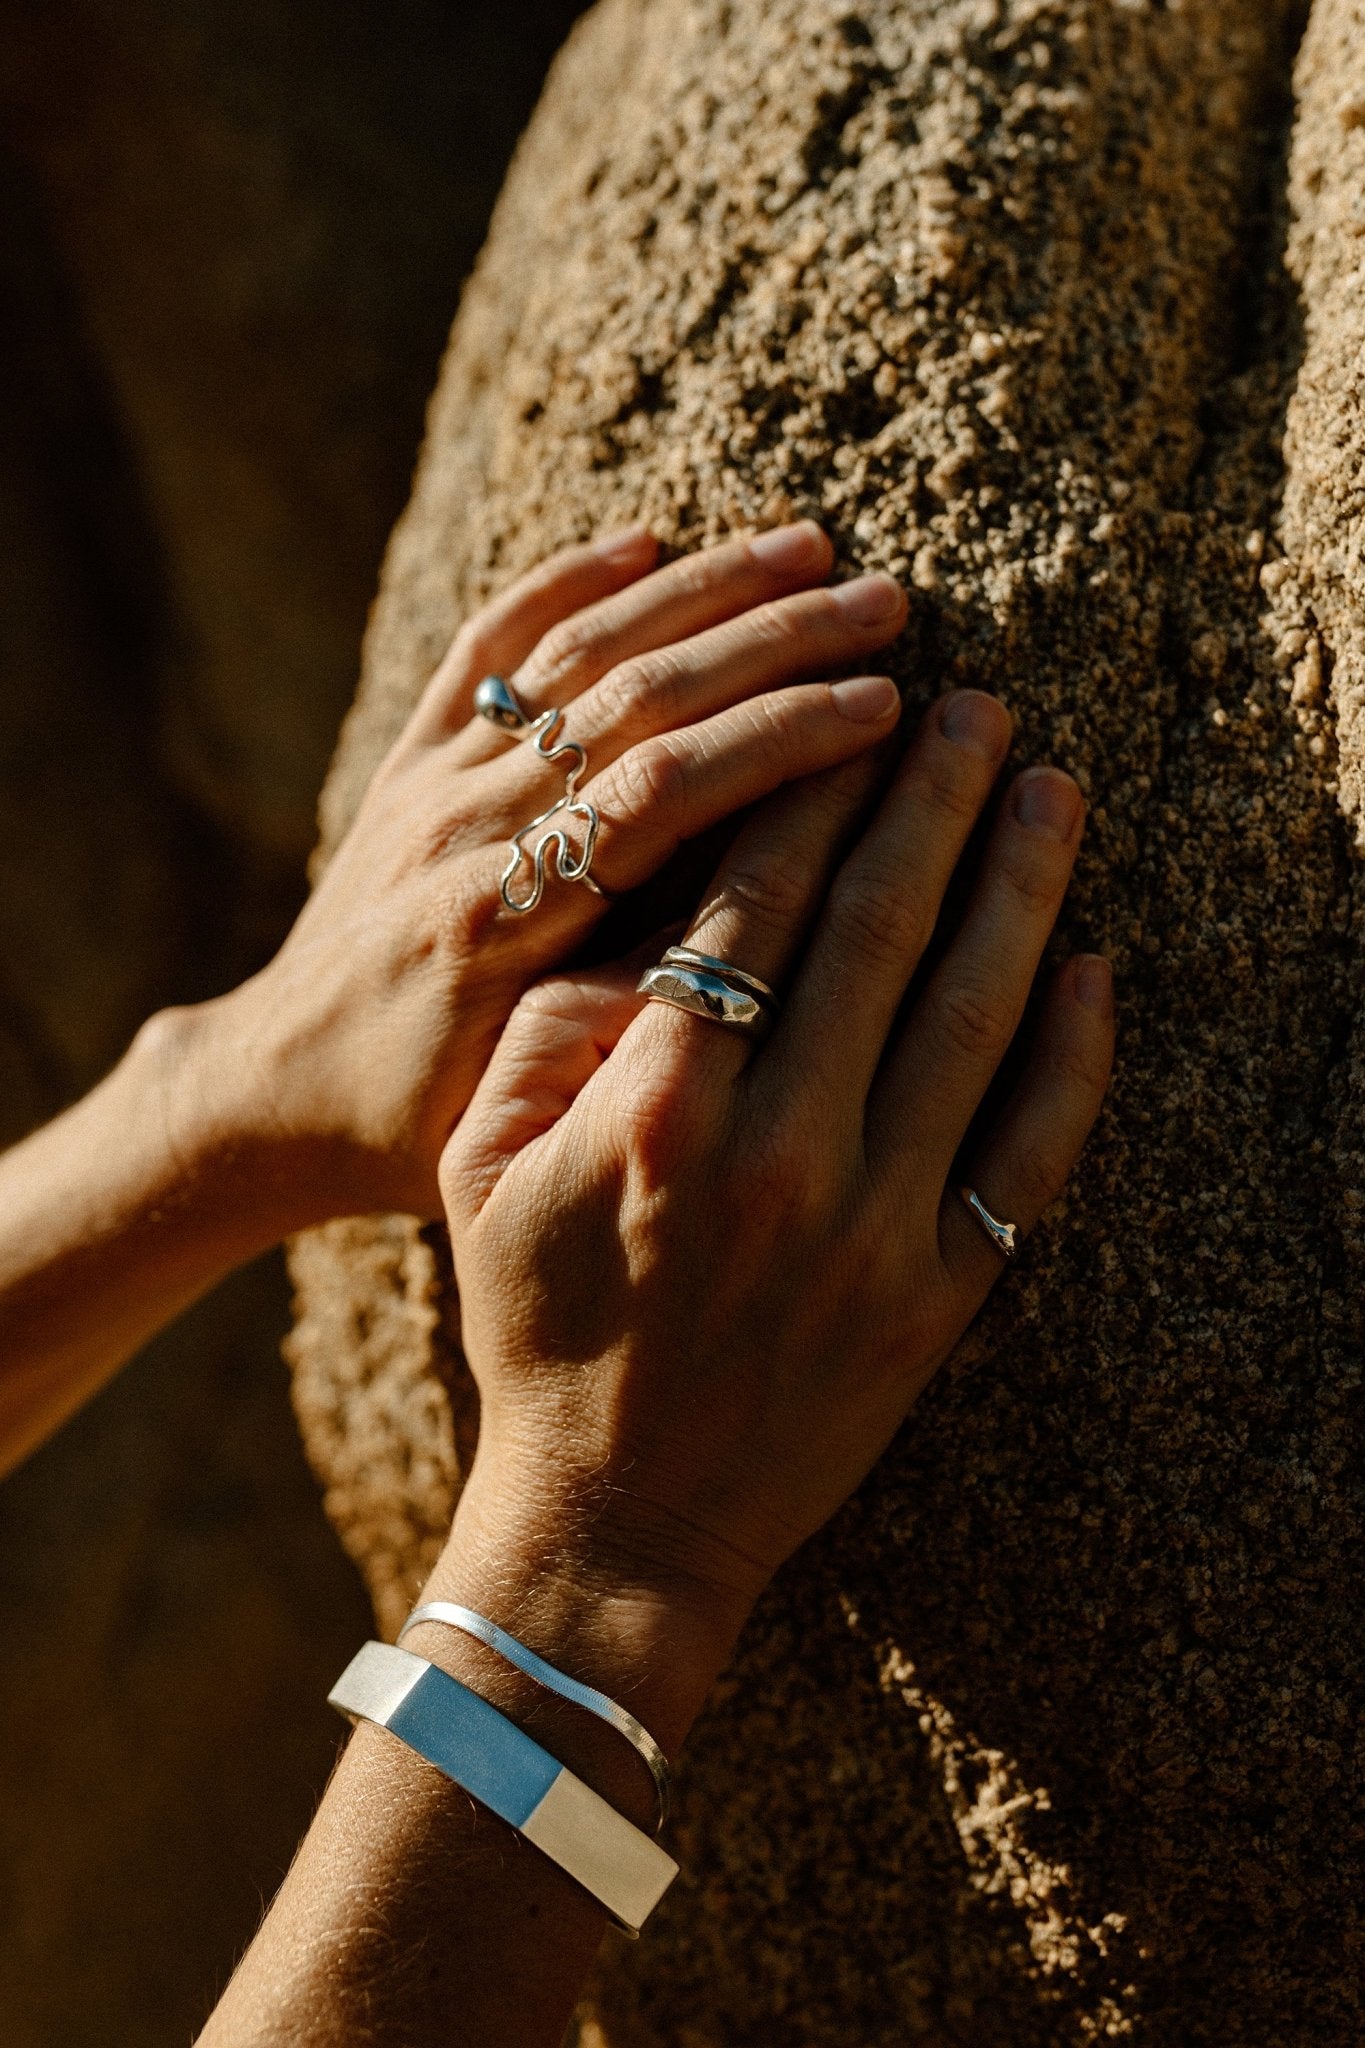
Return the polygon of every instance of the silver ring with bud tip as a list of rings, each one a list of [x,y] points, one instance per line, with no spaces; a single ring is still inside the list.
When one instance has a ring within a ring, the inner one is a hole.
[[[992,1242],[1005,1258],[1013,1258],[1017,1250],[1017,1225],[1006,1222],[994,1216],[974,1189],[964,1186],[959,1190],[962,1198]]]

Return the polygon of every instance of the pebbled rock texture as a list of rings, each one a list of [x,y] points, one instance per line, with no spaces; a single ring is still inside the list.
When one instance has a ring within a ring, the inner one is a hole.
[[[1089,791],[1093,819],[1066,937],[1110,953],[1124,1001],[1121,1071],[1084,1169],[859,1497],[774,1587],[688,1753],[676,1838],[685,1874],[640,1948],[612,1955],[580,2023],[586,2048],[717,2048],[730,2042],[1057,2048],[1116,2038],[1161,2048],[1345,2048],[1361,2039],[1360,1431],[1362,1229],[1359,821],[1365,808],[1360,241],[1365,169],[1365,9],[1209,0],[602,0],[565,51],[513,171],[450,345],[412,502],[392,542],[360,690],[322,806],[331,845],[462,613],[553,544],[643,515],[680,548],[805,511],[825,520],[847,566],[893,568],[917,593],[899,673],[915,703],[955,680],[995,688],[1018,713],[1021,755],[1062,761]],[[336,1522],[391,1629],[423,1573],[455,1496],[470,1414],[440,1243],[392,1219],[345,1224],[299,1248],[295,1399]]]

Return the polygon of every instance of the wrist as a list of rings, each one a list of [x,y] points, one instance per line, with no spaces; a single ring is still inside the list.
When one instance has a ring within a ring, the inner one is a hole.
[[[252,1257],[321,1218],[310,1195],[310,1176],[297,1148],[272,1128],[259,1098],[259,1083],[249,1035],[239,1027],[235,993],[197,1005],[175,1007],[155,1014],[136,1036],[124,1063],[138,1101],[151,1105],[177,1207],[197,1213],[235,1261]]]
[[[635,1715],[672,1760],[731,1654],[753,1599],[661,1561],[648,1542],[636,1544],[621,1522],[549,1494],[519,1490],[507,1469],[481,1457],[464,1493],[449,1540],[421,1598],[456,1600],[489,1617],[562,1671],[601,1690]],[[456,1641],[453,1631],[434,1629],[410,1644],[450,1668],[450,1652],[488,1673],[490,1651]],[[636,1797],[649,1806],[648,1774],[619,1737],[602,1730]],[[586,1737],[580,1708],[560,1712],[529,1695],[534,1713]]]

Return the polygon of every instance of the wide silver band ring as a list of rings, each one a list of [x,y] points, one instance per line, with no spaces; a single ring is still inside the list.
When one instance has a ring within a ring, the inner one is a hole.
[[[663,964],[678,964],[702,969],[744,989],[758,998],[776,1007],[779,999],[771,987],[756,977],[734,966],[723,959],[686,946],[675,946],[668,949],[663,958]]]
[[[756,1040],[766,1037],[776,1019],[774,1004],[708,970],[666,960],[647,971],[638,984],[638,991],[653,1001],[663,1002]]]
[[[1017,1250],[1017,1225],[1003,1221],[991,1213],[974,1189],[963,1185],[959,1191],[962,1198],[996,1248],[1007,1259],[1014,1257]]]
[[[599,897],[607,894],[590,874],[601,821],[596,807],[576,794],[588,764],[583,746],[559,737],[565,713],[557,707],[533,716],[506,679],[492,674],[479,682],[474,695],[474,711],[500,730],[529,740],[546,763],[565,763],[565,790],[558,800],[523,826],[513,837],[508,861],[500,880],[501,899],[506,910],[518,916],[533,911],[542,900],[550,867],[561,880],[581,883]],[[532,863],[529,893],[517,897],[512,888],[524,861]],[[576,852],[564,827],[572,819],[582,824],[582,847]],[[532,848],[525,843],[538,831],[540,835]]]

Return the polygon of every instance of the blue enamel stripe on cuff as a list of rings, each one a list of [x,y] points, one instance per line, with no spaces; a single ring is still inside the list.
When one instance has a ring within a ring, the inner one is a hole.
[[[662,1750],[634,1715],[608,1696],[558,1670],[488,1618],[460,1604],[444,1601],[424,1603],[411,1613],[396,1638],[400,1647],[411,1630],[430,1622],[462,1631],[484,1644],[539,1685],[591,1713],[628,1741],[651,1773],[658,1799],[659,1815],[655,1833],[660,1833],[667,1820],[670,1801],[670,1770]]]
[[[395,1647],[371,1641],[357,1654],[330,1693],[329,1701],[340,1713],[382,1725],[526,1838],[593,1895],[625,1931],[635,1935],[678,1871],[673,1859],[483,1698],[429,1662]]]
[[[479,1695],[430,1665],[386,1724],[391,1732],[433,1763],[507,1823],[520,1831],[542,1800],[563,1767]],[[456,1712],[450,1689],[454,1688],[459,1697]]]

